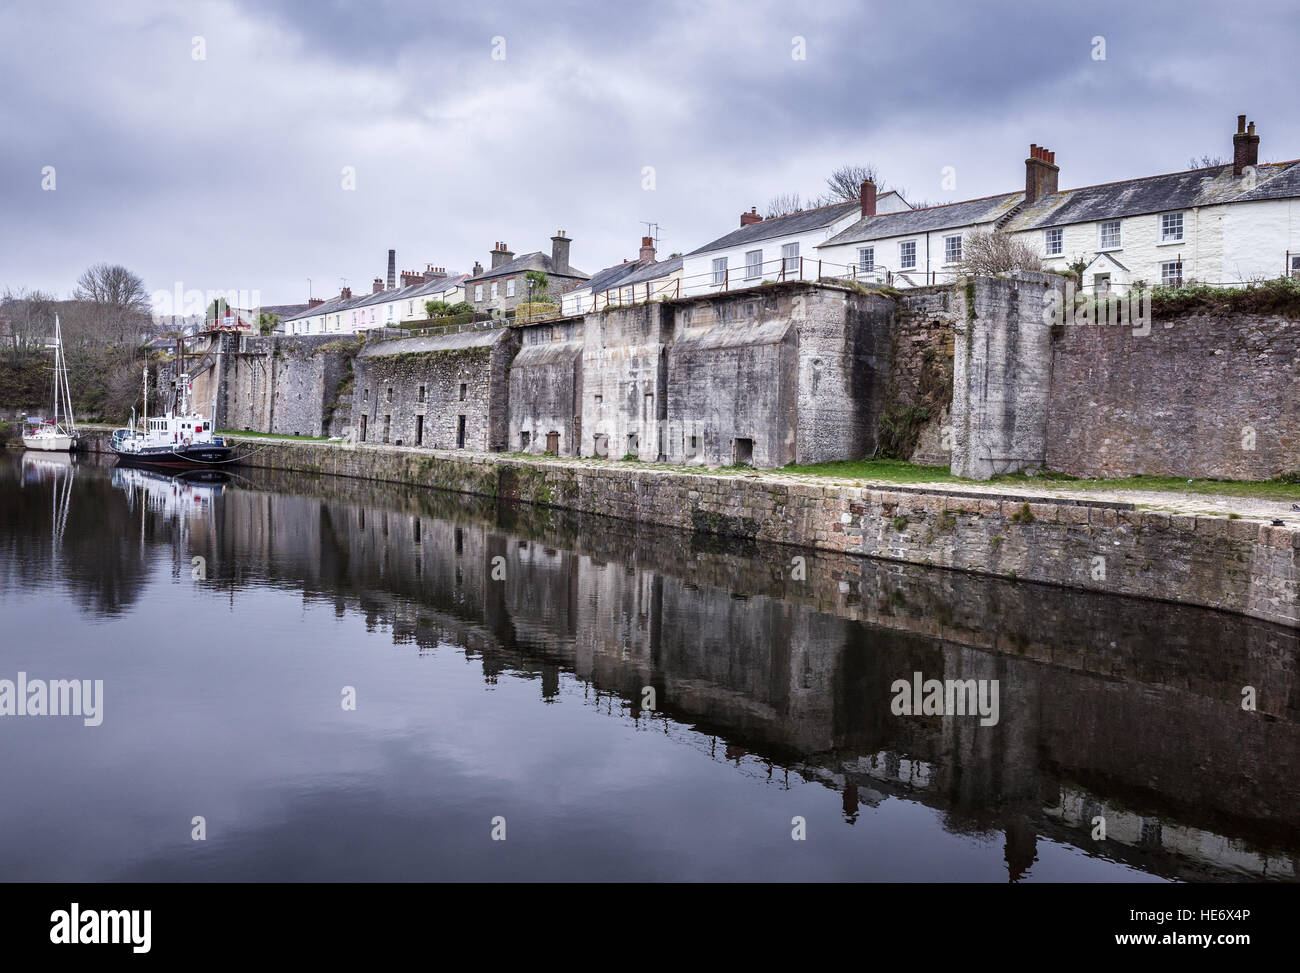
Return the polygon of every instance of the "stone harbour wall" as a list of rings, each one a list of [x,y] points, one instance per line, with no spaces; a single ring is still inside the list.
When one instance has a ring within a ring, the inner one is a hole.
[[[1149,334],[1135,334],[1131,327],[1096,325],[1063,325],[1054,344],[1047,426],[1047,466],[1077,476],[1121,476],[1134,474],[1259,480],[1300,469],[1300,321],[1276,316],[1195,314],[1154,320]]]
[[[1115,594],[1171,601],[1226,610],[1293,627],[1300,627],[1300,530],[1220,517],[1180,516],[1129,509],[1124,504],[1053,499],[1036,502],[983,495],[819,485],[756,475],[737,476],[362,445],[250,442],[246,465],[356,477],[430,487],[669,526],[701,534],[728,536]]]

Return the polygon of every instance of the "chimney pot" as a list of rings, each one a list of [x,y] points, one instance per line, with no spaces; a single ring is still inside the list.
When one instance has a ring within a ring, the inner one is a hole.
[[[1044,196],[1057,192],[1059,171],[1054,161],[1054,152],[1047,150],[1045,146],[1040,146],[1036,143],[1031,143],[1029,156],[1026,160],[1025,205],[1030,205]]]
[[[1260,138],[1255,132],[1255,125],[1253,121],[1246,125],[1246,115],[1238,115],[1238,131],[1233,137],[1233,146],[1234,150],[1233,169],[1234,177],[1240,177],[1246,167],[1255,167],[1258,163],[1258,147]]]
[[[552,237],[552,273],[557,275],[568,276],[571,272],[569,260],[571,241],[563,230],[557,230],[556,235]]]
[[[860,184],[860,200],[861,218],[876,216],[877,196],[877,188],[873,180],[867,179]]]
[[[653,238],[649,236],[642,236],[639,259],[644,262],[654,262],[656,258],[656,250]]]
[[[756,207],[752,207],[750,212],[741,214],[740,221],[740,226],[743,227],[761,222],[763,218],[757,214]]]

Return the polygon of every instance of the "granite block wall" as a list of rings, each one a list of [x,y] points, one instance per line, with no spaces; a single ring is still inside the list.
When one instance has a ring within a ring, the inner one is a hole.
[[[1259,480],[1300,469],[1300,321],[1277,316],[1209,313],[1155,318],[1148,334],[1127,326],[1065,325],[1056,329],[1047,420],[1047,466],[1077,476],[1121,476],[1134,474]]]

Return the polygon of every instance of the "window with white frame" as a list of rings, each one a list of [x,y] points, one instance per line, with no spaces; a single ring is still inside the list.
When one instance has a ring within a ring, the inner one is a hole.
[[[1182,286],[1183,276],[1183,265],[1181,260],[1161,263],[1161,285],[1168,287],[1178,287]]]
[[[899,244],[899,263],[900,269],[915,269],[916,265],[916,241],[907,241]]]
[[[799,244],[796,242],[783,245],[782,247],[783,269],[786,275],[798,274],[800,270],[799,248]]]
[[[394,305],[390,303],[391,304],[386,305],[386,314],[387,320],[391,321],[393,317]]]
[[[474,291],[474,298],[476,302],[483,300],[483,284],[476,284]]]
[[[874,271],[874,247],[858,248],[858,271],[865,273],[870,273]]]
[[[727,257],[721,257],[712,259],[712,282],[716,285],[721,285],[727,282]]]
[[[1099,223],[1099,250],[1121,249],[1121,220],[1110,220]]]
[[[1051,228],[1044,231],[1044,256],[1059,256],[1063,255],[1063,228]]]
[[[413,306],[415,301],[411,300],[408,303],[408,318],[414,316]]]
[[[1292,255],[1290,259],[1290,272],[1292,277],[1300,279],[1300,255]]]
[[[516,292],[516,285],[515,278],[509,278],[506,283],[506,297],[514,297]]]
[[[493,299],[497,298],[498,294],[498,281],[492,281],[490,285],[490,297]]]
[[[945,255],[945,263],[950,264],[960,263],[962,256],[962,239],[961,235],[953,235],[944,237]]]
[[[763,251],[760,249],[746,252],[746,279],[754,279],[760,277],[762,273],[762,257]]]
[[[1182,242],[1184,238],[1184,213],[1177,213],[1161,214],[1161,243],[1167,243]]]

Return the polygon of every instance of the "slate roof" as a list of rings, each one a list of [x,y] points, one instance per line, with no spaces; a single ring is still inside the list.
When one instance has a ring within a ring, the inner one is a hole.
[[[638,261],[626,261],[601,270],[591,277],[583,286],[584,290],[589,288],[593,292],[600,292],[621,285],[629,276],[633,275],[644,266]]]
[[[712,251],[742,246],[775,237],[805,233],[826,227],[860,209],[860,201],[854,200],[805,210],[784,216],[771,218],[739,228],[691,252],[689,257]]]
[[[1147,177],[1061,191],[1044,197],[1016,214],[1003,228],[1011,232],[1186,209],[1193,207],[1244,201],[1300,197],[1300,160],[1286,163],[1259,165],[1254,188],[1245,189],[1241,178],[1233,176],[1231,164]]]
[[[469,278],[468,282],[472,284],[498,277],[524,273],[530,270],[539,270],[553,276],[588,280],[588,275],[571,266],[567,274],[557,274],[554,270],[551,256],[541,251],[535,251],[515,258],[495,268],[491,268]]]
[[[298,303],[300,304],[280,305],[264,305],[257,309],[263,313],[274,314],[281,318],[282,320],[297,316],[302,312],[308,309],[307,303]]]
[[[362,294],[348,299],[333,298],[313,308],[308,308],[289,317],[282,317],[282,321],[291,321],[371,305],[377,303],[427,297],[445,292],[463,284],[468,275],[462,274],[455,274],[377,293]]]
[[[620,282],[620,286],[625,286],[639,284],[660,279],[681,270],[683,263],[683,258],[679,256],[640,266],[636,272]]]
[[[823,243],[821,247],[872,240],[995,221],[1013,210],[1023,199],[1023,191],[958,202],[865,217]]]

